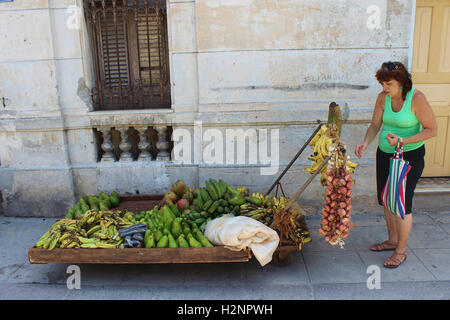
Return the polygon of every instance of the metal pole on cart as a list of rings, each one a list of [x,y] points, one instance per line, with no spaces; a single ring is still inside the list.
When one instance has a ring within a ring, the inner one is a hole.
[[[265,194],[264,196],[268,195],[272,191],[275,186],[277,186],[282,178],[301,154],[308,145],[309,143],[317,133],[320,129],[323,123],[319,120],[317,120],[318,125],[314,132],[312,134],[297,153],[287,166]]]
[[[289,210],[290,208],[297,200],[303,192],[316,176],[328,162],[331,158],[331,157],[329,154],[322,162],[318,168],[317,169],[302,186],[297,192],[295,195],[285,207],[284,210]]]

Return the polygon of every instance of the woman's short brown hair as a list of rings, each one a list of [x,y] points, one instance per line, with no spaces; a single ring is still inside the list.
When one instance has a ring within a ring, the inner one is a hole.
[[[393,62],[389,61],[383,63],[381,67],[376,73],[376,79],[380,82],[386,82],[392,80],[396,80],[401,84],[402,90],[402,97],[404,101],[406,99],[406,95],[412,88],[412,84],[411,75],[406,69],[404,65],[400,62]]]

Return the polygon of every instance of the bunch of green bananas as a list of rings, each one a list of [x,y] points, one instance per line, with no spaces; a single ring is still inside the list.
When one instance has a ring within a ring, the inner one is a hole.
[[[244,186],[242,186],[235,189],[244,196],[248,196],[249,194],[249,190],[245,188],[247,187]]]
[[[225,214],[232,214],[236,216],[240,214],[239,206],[247,201],[246,200],[243,194],[230,186],[224,181],[222,179],[216,180],[211,178],[211,179],[205,181],[205,187],[197,189],[194,193],[194,198],[192,204],[188,210],[182,211],[183,215],[187,214],[191,221],[195,222],[199,225],[203,224],[208,218],[214,219]]]
[[[251,212],[255,210],[263,209],[265,208],[256,205],[252,203],[247,202],[241,205],[240,206],[240,214],[243,215],[247,215]]]
[[[311,168],[307,168],[304,170],[312,174],[318,169],[320,165],[328,155],[333,149],[333,145],[336,141],[332,132],[331,128],[327,125],[324,124],[310,142],[309,144],[313,149],[313,154],[307,159],[313,161]],[[327,166],[324,166],[321,171],[322,176],[326,171]]]
[[[290,219],[290,229],[289,236],[291,240],[295,242],[298,247],[300,251],[303,247],[303,245],[311,241],[310,233],[307,229],[303,219],[304,217],[299,214],[298,210],[294,210],[294,213],[290,216],[289,221]]]
[[[85,195],[81,197],[74,207],[70,208],[66,214],[65,218],[74,218],[72,219],[81,218],[88,210],[101,211],[105,211],[109,210],[118,206],[120,201],[120,196],[116,191],[112,191],[110,195],[102,191],[97,196],[91,195]]]
[[[51,250],[55,248],[59,239],[61,236],[62,227],[59,224],[57,225],[54,224],[50,229],[50,230],[45,233],[38,241],[36,244],[37,249],[38,248],[43,248]]]
[[[358,165],[358,164],[353,162],[349,160],[349,156],[348,155],[348,159],[345,164],[346,164],[346,170],[348,174],[352,174],[354,171],[354,167],[355,169]]]
[[[72,248],[78,246],[75,240],[76,236],[76,232],[78,221],[66,218],[58,221],[54,223],[48,231],[40,238],[36,244],[36,248],[42,248],[52,250],[55,248],[60,248],[64,244],[63,246]]]
[[[282,196],[277,198],[278,197],[269,198],[269,196],[264,196],[260,193],[253,193],[252,196],[253,199],[258,199],[258,202],[254,201],[248,202],[240,206],[240,214],[244,216],[251,217],[259,221],[268,226],[272,225],[274,215],[278,210],[282,210],[289,203],[290,199]]]
[[[272,208],[260,207],[250,203],[246,203],[240,206],[241,210],[241,216],[251,217],[252,218],[268,226],[272,223],[273,217],[274,212]]]
[[[36,248],[42,248],[51,250],[55,248],[115,248],[122,247],[123,239],[116,236],[119,229],[134,225],[126,217],[122,216],[122,212],[118,211],[98,211],[89,210],[79,219],[74,219],[66,218],[59,220],[53,224],[51,228],[40,238],[36,244]]]
[[[280,198],[274,197],[272,199],[272,209],[275,211],[281,210],[285,208],[288,203],[289,203],[290,199],[283,196],[279,197]]]
[[[246,200],[258,206],[264,207],[268,208],[272,206],[272,203],[270,198],[268,195],[264,196],[263,194],[259,193],[252,193],[251,197],[246,197]]]
[[[305,171],[312,174],[316,171],[327,156],[335,152],[339,149],[338,145],[342,143],[339,138],[339,128],[334,124],[330,124],[326,125],[324,124],[316,135],[312,139],[309,144],[313,149],[313,154],[307,159],[313,161],[311,168],[305,168]],[[344,163],[337,165],[340,167],[345,167],[348,173],[353,173],[354,169],[358,164],[350,161],[348,157]],[[320,172],[321,174],[320,182],[322,186],[326,186],[327,182],[327,172],[328,164],[323,166]]]

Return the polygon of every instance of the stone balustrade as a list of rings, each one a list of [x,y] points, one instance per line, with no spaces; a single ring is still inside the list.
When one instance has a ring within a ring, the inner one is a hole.
[[[170,161],[170,138],[172,128],[166,125],[149,126],[143,125],[123,125],[119,126],[103,126],[94,128],[96,133],[99,157],[98,162],[114,162],[151,161]]]

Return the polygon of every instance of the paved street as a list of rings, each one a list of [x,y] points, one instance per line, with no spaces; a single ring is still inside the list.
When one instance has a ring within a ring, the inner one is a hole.
[[[384,240],[387,236],[383,215],[378,214],[357,214],[353,217],[356,227],[351,231],[345,249],[333,247],[321,240],[316,234],[320,219],[316,216],[307,219],[313,239],[303,250],[292,255],[292,263],[286,267],[278,267],[271,264],[262,268],[254,258],[249,263],[170,265],[81,265],[81,290],[69,290],[66,285],[67,275],[67,264],[31,265],[27,259],[27,251],[56,219],[20,218],[0,217],[0,299],[180,299],[184,300],[215,299],[400,299],[450,299],[450,212],[430,213],[421,212],[415,215],[413,231],[409,241],[407,261],[397,269],[386,269],[382,267],[384,261],[392,252],[372,252],[367,249],[371,243]],[[381,289],[368,290],[366,282],[370,275],[366,269],[372,265],[379,266],[381,271]]]

